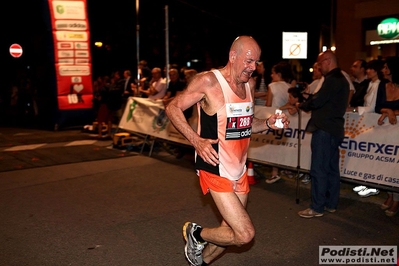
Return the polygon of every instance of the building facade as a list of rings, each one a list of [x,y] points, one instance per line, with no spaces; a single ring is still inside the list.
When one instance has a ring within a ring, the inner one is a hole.
[[[335,15],[334,28],[331,40],[331,45],[336,45],[336,53],[339,59],[339,63],[342,69],[349,71],[353,61],[359,58],[364,59],[368,61],[372,59],[383,58],[387,56],[399,56],[399,4],[399,0],[336,0],[335,7],[336,10]],[[389,18],[398,21],[395,28],[391,28],[390,30],[398,33],[396,37],[387,38],[387,36],[382,37],[378,34],[377,29],[381,22]],[[382,43],[377,41],[390,39],[390,43]]]

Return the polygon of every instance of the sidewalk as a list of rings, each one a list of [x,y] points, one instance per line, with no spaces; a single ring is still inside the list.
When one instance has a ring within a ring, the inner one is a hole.
[[[23,128],[0,128],[0,172],[4,172],[27,169],[57,165],[69,164],[73,163],[117,158],[136,155],[135,153],[130,153],[125,150],[117,149],[113,148],[111,139],[105,140],[97,140],[97,135],[84,132],[80,129],[74,129],[58,131],[49,131],[37,129]]]

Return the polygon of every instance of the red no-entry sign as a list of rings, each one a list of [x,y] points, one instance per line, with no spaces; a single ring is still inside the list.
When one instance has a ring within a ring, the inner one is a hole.
[[[9,49],[10,54],[15,58],[19,58],[22,55],[23,51],[21,45],[17,44],[12,44]]]

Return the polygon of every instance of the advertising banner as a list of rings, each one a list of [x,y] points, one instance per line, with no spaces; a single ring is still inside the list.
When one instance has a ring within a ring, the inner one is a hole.
[[[346,178],[375,183],[392,187],[399,187],[399,125],[391,125],[388,121],[380,127],[377,123],[380,114],[368,113],[361,116],[356,113],[348,113],[345,114],[345,137],[340,147],[340,166],[341,176]],[[301,169],[310,170],[311,156],[310,142],[312,134],[303,131],[310,118],[310,113],[301,112],[301,124],[298,123],[298,115],[293,115],[287,114],[290,120],[290,128],[276,131],[269,130],[260,134],[252,134],[248,159],[292,167],[298,166],[298,150],[299,146],[300,157],[299,160]],[[266,118],[275,112],[274,108],[257,106],[255,112],[255,117],[262,118]]]
[[[90,35],[87,14],[86,0],[48,0],[50,11],[54,48],[54,56],[56,75],[58,110],[92,109],[92,97],[93,99],[90,42]]]
[[[171,141],[183,144],[190,145],[190,144],[174,127],[170,122],[164,111],[164,103],[160,100],[151,100],[146,98],[134,97],[130,97],[127,104],[118,127],[128,131],[136,132]],[[189,123],[195,131],[197,127],[197,112],[195,108],[193,114],[189,121]]]

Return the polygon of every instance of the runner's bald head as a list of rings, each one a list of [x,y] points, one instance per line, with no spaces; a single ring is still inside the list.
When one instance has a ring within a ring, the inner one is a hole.
[[[246,52],[248,49],[251,50],[255,51],[260,53],[261,50],[258,44],[255,39],[254,39],[250,36],[242,35],[244,36],[238,36],[233,42],[231,46],[230,51],[234,51],[239,54],[242,52]]]

